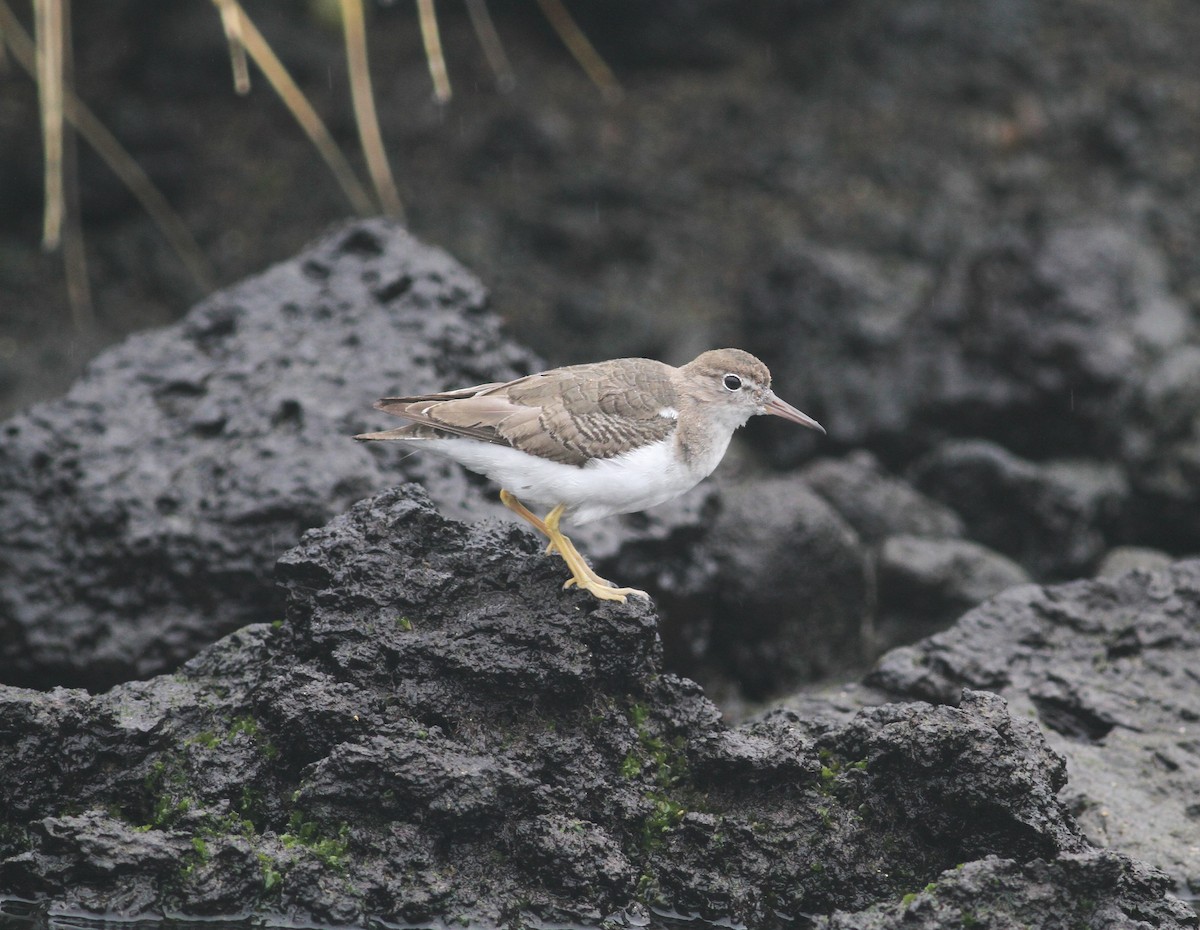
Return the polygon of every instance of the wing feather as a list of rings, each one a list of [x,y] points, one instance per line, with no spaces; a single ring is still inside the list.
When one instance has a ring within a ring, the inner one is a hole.
[[[612,363],[572,366],[514,380],[427,395],[382,398],[375,408],[411,421],[410,427],[357,437],[414,439],[453,435],[509,446],[556,462],[581,466],[593,459],[610,458],[645,444],[663,440],[673,433],[677,421],[663,409],[675,407],[672,367],[648,359],[627,359]]]

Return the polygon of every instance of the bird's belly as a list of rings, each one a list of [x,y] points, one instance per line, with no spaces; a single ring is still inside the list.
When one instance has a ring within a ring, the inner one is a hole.
[[[567,513],[572,523],[581,524],[615,514],[635,512],[664,502],[694,487],[706,475],[687,468],[676,458],[671,440],[651,444],[620,456],[594,460],[582,467],[553,462],[504,446],[454,438],[425,441],[430,449],[450,457],[469,469],[485,475],[528,505],[539,505],[547,510],[561,503],[567,504]]]

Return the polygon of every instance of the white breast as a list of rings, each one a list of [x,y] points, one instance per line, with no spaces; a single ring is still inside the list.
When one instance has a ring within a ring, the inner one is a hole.
[[[714,469],[721,455],[689,468],[676,458],[672,438],[648,445],[620,456],[593,461],[582,467],[551,462],[508,447],[461,438],[417,440],[423,447],[453,459],[469,469],[486,476],[530,506],[547,510],[565,502],[572,523],[582,524],[615,514],[636,512],[665,502],[689,490]]]

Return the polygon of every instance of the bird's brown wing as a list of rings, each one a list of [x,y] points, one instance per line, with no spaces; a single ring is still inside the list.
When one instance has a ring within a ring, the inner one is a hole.
[[[633,447],[665,439],[675,430],[676,420],[660,412],[675,405],[670,366],[647,359],[626,359],[621,361],[574,366],[506,382],[423,396],[383,399],[375,405],[378,409],[413,421],[409,427],[356,437],[366,439],[412,439],[456,435],[509,446],[563,464],[582,465],[591,459],[612,457]]]
[[[362,440],[415,439],[444,438],[449,435],[457,435],[493,443],[509,445],[497,430],[501,422],[512,416],[536,415],[536,411],[523,410],[510,403],[502,390],[509,383],[497,383],[460,390],[426,395],[384,398],[373,404],[378,410],[412,421],[408,426],[382,432],[362,434],[354,438]]]
[[[510,386],[507,392],[513,402],[540,410],[536,421],[523,419],[505,423],[501,432],[513,447],[556,461],[580,465],[590,460],[610,458],[630,449],[662,440],[673,434],[676,424],[674,417],[662,415],[663,409],[676,406],[670,366],[648,359],[625,359],[617,361],[567,367]]]

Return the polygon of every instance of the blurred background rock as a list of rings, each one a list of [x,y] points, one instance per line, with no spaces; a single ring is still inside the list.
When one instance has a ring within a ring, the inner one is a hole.
[[[435,103],[415,9],[407,2],[369,5],[368,38],[381,130],[413,233],[446,248],[484,279],[516,336],[554,363],[637,353],[684,360],[699,347],[744,339],[746,329],[763,329],[764,300],[798,278],[828,316],[874,307],[856,323],[840,322],[864,363],[893,336],[903,316],[921,312],[959,280],[965,264],[978,277],[1004,269],[972,260],[1002,239],[1036,254],[1057,229],[1111,230],[1093,249],[1113,260],[1073,305],[1083,328],[1109,326],[1106,301],[1136,302],[1139,339],[1171,343],[1193,338],[1200,271],[1196,256],[1200,88],[1189,39],[1200,31],[1200,10],[1184,0],[1149,5],[1075,0],[994,3],[793,0],[743,6],[733,2],[643,4],[576,0],[568,7],[623,84],[624,97],[611,104],[591,85],[534,3],[490,6],[517,83],[508,93],[498,90],[463,4],[439,4],[438,15],[454,99]],[[343,194],[265,80],[253,69],[249,96],[235,95],[221,21],[212,4],[117,0],[73,7],[75,86],[177,208],[224,285],[292,254],[326,225],[352,212]],[[132,196],[83,143],[79,145],[80,190],[97,332],[72,331],[59,258],[40,252],[41,153],[35,85],[10,63],[0,85],[0,413],[58,393],[100,346],[134,330],[176,319],[200,294]],[[341,31],[329,4],[249,2],[244,6],[361,171]],[[874,422],[829,386],[827,408],[838,402],[846,442],[907,421],[900,398],[879,395],[892,373],[867,366],[858,388]],[[1119,338],[1087,371],[1129,362]],[[1092,377],[1075,403],[1107,401]],[[810,349],[794,331],[788,350],[805,359]],[[888,445],[899,456],[912,452],[892,434]]]

